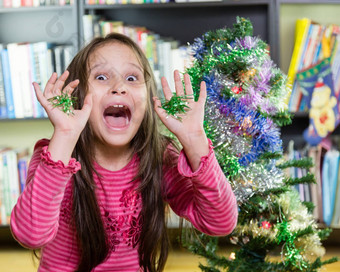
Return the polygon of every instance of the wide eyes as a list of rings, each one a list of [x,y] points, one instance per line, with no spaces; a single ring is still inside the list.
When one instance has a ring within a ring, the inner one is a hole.
[[[133,75],[130,75],[126,77],[125,80],[125,81],[132,82],[138,81],[138,77]],[[97,75],[95,78],[98,80],[103,81],[110,79],[108,77],[103,74],[99,74],[101,75]]]
[[[130,76],[129,76],[125,79],[128,81],[137,81],[137,77],[132,75]]]
[[[101,74],[101,75],[96,76],[96,79],[99,80],[107,80],[108,78],[104,75]]]

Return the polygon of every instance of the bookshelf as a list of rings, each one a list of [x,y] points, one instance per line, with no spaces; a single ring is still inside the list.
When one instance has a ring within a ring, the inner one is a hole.
[[[107,20],[122,21],[131,25],[144,26],[148,29],[165,37],[170,37],[176,39],[182,44],[192,43],[195,37],[199,37],[206,31],[223,27],[231,27],[237,16],[242,16],[250,19],[254,26],[254,34],[259,36],[270,45],[272,58],[277,62],[279,58],[277,48],[278,33],[275,28],[275,16],[274,12],[275,8],[274,1],[270,0],[261,0],[257,1],[247,0],[238,1],[232,0],[224,0],[219,2],[193,2],[177,3],[173,2],[165,3],[144,4],[140,5],[132,4],[94,5],[87,5],[80,1],[79,6],[79,19],[85,14],[99,15]],[[80,20],[80,30],[84,28]],[[80,38],[84,34],[80,31]],[[82,44],[81,38],[79,43]]]
[[[0,7],[0,44],[5,45],[13,43],[31,44],[35,43],[44,42],[52,44],[67,44],[78,50],[79,46],[78,41],[77,5],[66,5],[62,6],[56,5],[45,6],[17,7]],[[14,119],[4,118],[0,120],[0,147],[10,147],[16,150],[21,150],[27,147],[31,153],[35,143],[39,138],[50,138],[53,131],[52,126],[47,118],[26,118]],[[8,226],[1,226],[0,231],[1,240],[8,241],[11,236],[8,230]],[[23,65],[22,58],[19,65]]]
[[[277,0],[276,9],[276,13],[278,16],[278,30],[279,36],[278,49],[280,57],[280,68],[287,74],[293,50],[294,46],[295,24],[297,19],[305,17],[323,25],[334,24],[340,25],[340,17],[338,16],[340,9],[340,0]],[[290,126],[283,127],[281,132],[283,141],[286,147],[290,139],[295,141],[297,147],[303,147],[305,144],[302,134],[304,130],[308,127],[309,121],[309,117],[307,112],[295,112],[293,122]],[[340,131],[339,126],[333,133],[333,135],[339,135]]]

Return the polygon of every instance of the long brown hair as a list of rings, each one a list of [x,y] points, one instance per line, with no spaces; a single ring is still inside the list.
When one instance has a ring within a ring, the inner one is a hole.
[[[140,163],[138,173],[135,179],[142,180],[137,190],[141,193],[143,206],[141,213],[143,222],[138,248],[140,266],[146,271],[163,271],[168,254],[169,241],[166,230],[165,217],[165,204],[162,197],[162,164],[166,147],[172,141],[167,137],[163,136],[159,131],[157,115],[154,111],[152,98],[156,92],[156,86],[153,74],[146,57],[136,43],[126,36],[114,32],[104,37],[95,38],[75,56],[68,68],[70,75],[65,85],[78,78],[80,82],[72,95],[78,98],[77,109],[83,106],[85,96],[88,91],[89,57],[99,47],[111,42],[119,42],[131,48],[143,67],[148,91],[148,100],[145,115],[141,125],[131,143],[133,153],[139,155]],[[105,231],[95,193],[95,185],[93,177],[95,170],[93,166],[94,157],[93,134],[88,122],[81,134],[72,155],[81,163],[81,170],[74,175],[73,196],[73,219],[80,253],[80,261],[77,271],[89,271],[105,260],[109,251]]]

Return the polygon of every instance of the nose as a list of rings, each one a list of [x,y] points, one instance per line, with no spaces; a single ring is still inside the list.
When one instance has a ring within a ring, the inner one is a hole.
[[[126,90],[119,88],[114,88],[116,89],[112,90],[111,91],[112,94],[116,94],[125,95],[127,93]]]
[[[127,94],[126,86],[125,85],[122,79],[118,77],[116,77],[115,80],[114,84],[112,84],[111,89],[111,94],[119,95],[123,95]]]

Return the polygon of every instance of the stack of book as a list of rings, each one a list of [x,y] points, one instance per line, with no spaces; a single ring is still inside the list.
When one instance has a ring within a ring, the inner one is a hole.
[[[181,46],[178,40],[167,37],[165,38],[144,27],[127,25],[120,21],[105,21],[94,15],[83,15],[84,39],[85,44],[90,41],[93,37],[100,36],[105,36],[110,33],[115,32],[123,34],[128,36],[134,40],[138,44],[145,54],[154,72],[156,79],[160,79],[163,76],[167,78],[170,86],[173,91],[173,71],[176,69],[182,72],[191,65],[192,58],[190,52],[190,48],[187,46]],[[157,82],[160,88],[159,82]]]
[[[73,5],[74,1],[72,0],[1,0],[0,3],[0,7],[9,8],[29,7],[49,6],[53,5],[60,6],[69,5]]]
[[[28,150],[25,149],[20,151],[9,148],[0,148],[0,225],[9,225],[11,211],[16,203],[19,196],[24,189],[27,175],[27,169],[29,161],[29,157]]]
[[[294,150],[292,142],[290,144],[287,155],[289,159],[313,158],[313,166],[309,171],[314,174],[316,180],[316,184],[300,184],[295,186],[300,196],[301,201],[312,202],[315,207],[313,211],[313,215],[318,222],[332,227],[339,228],[340,226],[340,154],[336,147],[329,141],[324,141],[323,143],[316,146],[310,146],[306,148],[298,150]],[[306,174],[306,170],[298,168],[291,168],[289,174],[291,178],[300,178]]]
[[[306,91],[300,83],[299,85],[298,75],[305,72],[312,71],[313,67],[325,60],[329,59],[332,68],[334,85],[334,92],[338,98],[340,90],[340,71],[339,67],[340,63],[340,48],[339,44],[340,36],[340,27],[332,24],[327,26],[319,24],[307,18],[303,18],[296,21],[295,38],[295,42],[292,56],[288,72],[288,77],[289,83],[292,88],[292,92],[289,100],[288,107],[291,112],[305,112],[309,110],[309,102],[312,95]]]
[[[85,0],[85,4],[90,5],[103,5],[122,4],[140,4],[157,3],[166,3],[171,1],[169,0]]]
[[[38,42],[36,43],[20,43],[0,44],[0,118],[4,119],[19,118],[39,118],[46,117],[46,113],[37,100],[32,84],[34,82],[40,84],[41,90],[44,90],[47,81],[55,70],[60,76],[73,57],[75,49],[72,45],[58,45],[45,42]]]

